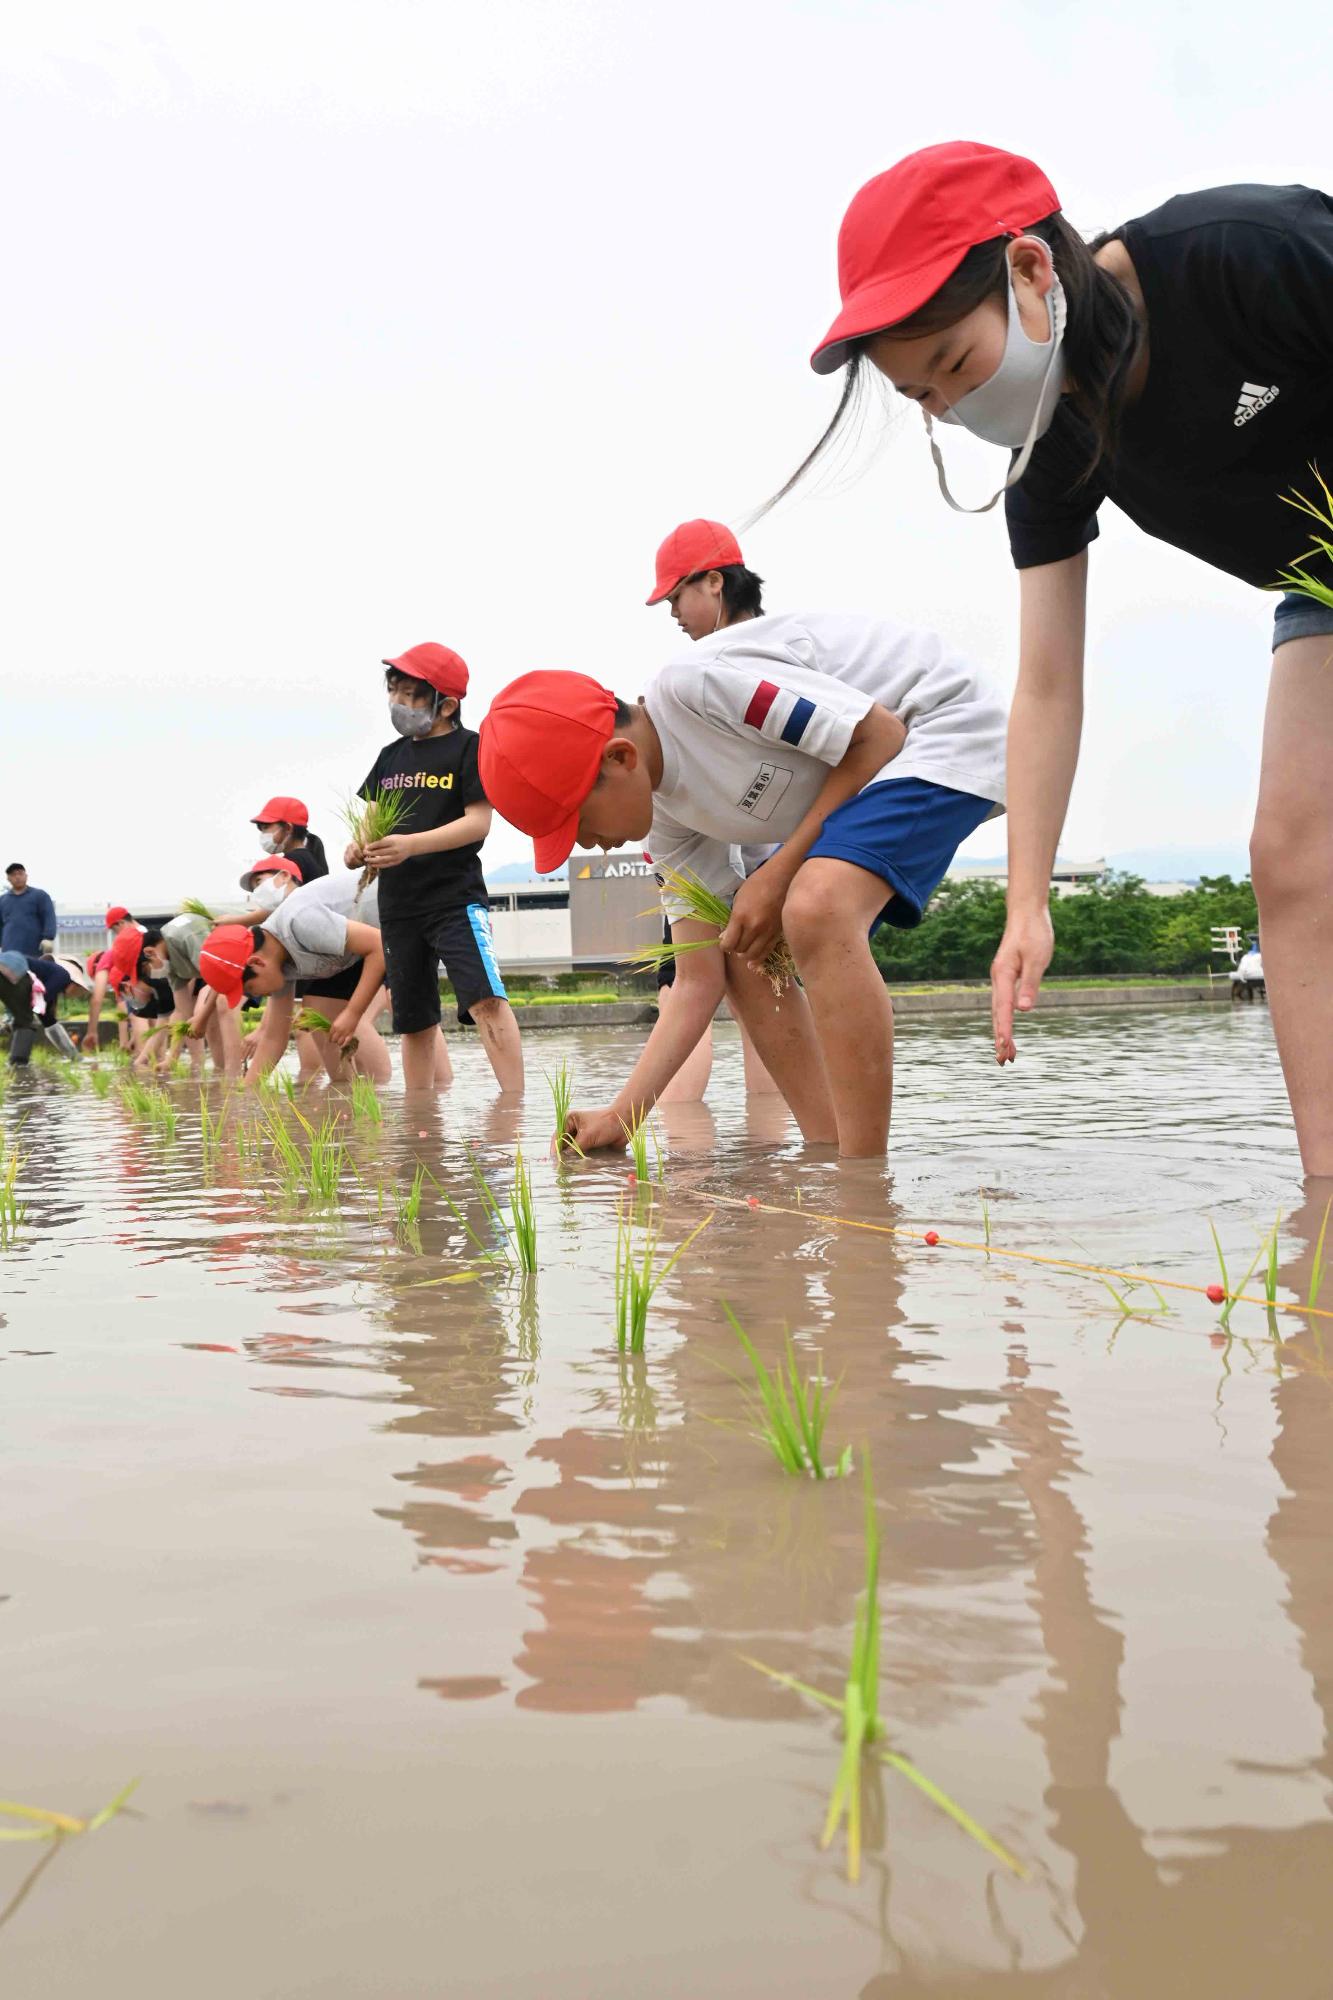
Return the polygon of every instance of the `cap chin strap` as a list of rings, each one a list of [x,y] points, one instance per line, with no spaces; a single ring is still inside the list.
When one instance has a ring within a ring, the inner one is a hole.
[[[1004,482],[985,503],[970,508],[957,501],[949,490],[942,455],[935,435],[931,415],[923,410],[923,417],[941,494],[952,510],[964,514],[977,515],[991,510],[1008,489],[1019,481],[1027,469],[1042,432],[1038,430],[1051,369],[1059,353],[1066,322],[1066,304],[1063,287],[1057,283],[1052,288],[1052,351],[1025,441],[1018,451]]]

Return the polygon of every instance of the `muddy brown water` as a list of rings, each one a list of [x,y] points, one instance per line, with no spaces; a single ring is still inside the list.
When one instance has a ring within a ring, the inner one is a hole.
[[[1095,1280],[1017,1263],[1006,1246],[1211,1280],[1210,1215],[1239,1270],[1281,1207],[1283,1295],[1305,1292],[1323,1200],[1301,1186],[1265,1010],[1038,1018],[1014,1072],[998,1074],[974,1023],[920,1023],[902,1035],[892,1168],[804,1155],[779,1108],[741,1099],[737,1051],[722,1028],[708,1107],[664,1116],[663,1245],[715,1217],[655,1299],[642,1359],[615,1352],[610,1273],[624,1159],[551,1167],[545,1072],[567,1057],[584,1103],[604,1097],[637,1042],[634,1032],[578,1030],[529,1038],[530,1095],[520,1111],[496,1105],[476,1046],[459,1049],[455,1090],[425,1113],[386,1092],[383,1125],[348,1132],[358,1170],[335,1217],[285,1205],[229,1138],[204,1169],[195,1091],[183,1086],[174,1142],[46,1069],[11,1083],[1,1115],[27,1152],[28,1227],[0,1260],[0,1795],[84,1813],[139,1775],[133,1812],[59,1848],[15,1907],[42,1848],[0,1844],[0,1991],[207,2000],[418,2000],[418,1996],[793,1996],[869,2000],[911,1995],[1320,1996],[1333,1990],[1329,1728],[1333,1693],[1333,1425],[1320,1336],[1239,1306],[1224,1346],[1205,1300],[1183,1296],[1168,1316],[1125,1320]],[[827,1436],[870,1451],[883,1541],[883,1707],[894,1743],[1020,1856],[1030,1875],[1015,1881],[891,1771],[869,1784],[868,1854],[858,1886],[817,1839],[840,1752],[836,1719],[755,1672],[743,1654],[840,1693],[863,1559],[860,1486],[788,1480],[743,1432],[724,1299],[769,1353],[785,1325],[842,1380]],[[398,1244],[373,1184],[404,1185],[424,1158],[484,1228],[466,1181],[464,1138],[503,1188],[519,1136],[536,1162],[539,1274],[428,1285],[465,1267],[464,1232],[428,1187],[418,1252]],[[984,1187],[997,1249],[992,1258],[828,1223],[811,1212],[976,1237]],[[799,1212],[713,1207],[709,1190]]]

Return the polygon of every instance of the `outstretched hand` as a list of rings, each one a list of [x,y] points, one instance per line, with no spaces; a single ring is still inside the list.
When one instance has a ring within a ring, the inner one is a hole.
[[[993,1026],[996,1060],[1000,1065],[1013,1062],[1017,1053],[1013,1032],[1015,1011],[1026,1013],[1035,1006],[1043,976],[1053,955],[1054,937],[1049,912],[1044,910],[1029,917],[1010,918],[991,968]]]

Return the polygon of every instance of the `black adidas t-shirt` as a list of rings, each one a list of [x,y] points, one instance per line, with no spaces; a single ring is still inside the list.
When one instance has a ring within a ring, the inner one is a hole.
[[[383,789],[407,793],[409,806],[394,831],[409,834],[443,827],[460,818],[466,806],[485,801],[478,770],[476,732],[459,727],[442,736],[415,740],[398,739],[383,748],[358,793],[364,799]],[[467,903],[488,906],[478,842],[413,858],[378,875],[380,921],[429,916]]]
[[[1149,366],[1143,394],[1123,419],[1116,455],[1080,487],[1086,432],[1065,401],[1006,505],[1013,561],[1021,569],[1069,558],[1096,538],[1098,505],[1108,497],[1146,532],[1254,585],[1269,586],[1309,545],[1303,516],[1279,497],[1294,490],[1319,499],[1312,461],[1333,484],[1333,200],[1309,188],[1241,185],[1182,195],[1116,231],[1136,269],[1148,313]]]

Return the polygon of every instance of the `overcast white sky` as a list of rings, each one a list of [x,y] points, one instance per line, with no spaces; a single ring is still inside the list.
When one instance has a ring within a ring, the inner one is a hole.
[[[254,855],[247,820],[272,791],[299,793],[332,846],[336,807],[386,738],[379,658],[427,637],[453,644],[473,667],[472,724],[497,686],[531,666],[581,667],[631,696],[672,648],[667,611],[644,609],[656,541],[684,515],[740,517],[783,478],[821,428],[837,390],[806,362],[836,303],[835,235],[859,183],[917,145],[964,136],[1029,151],[1047,169],[1074,224],[1091,233],[1187,188],[1234,180],[1328,181],[1327,67],[1309,41],[1313,10],[1278,22],[1239,5],[856,4],[856,0],[681,0],[669,11],[602,0],[487,0],[318,0],[62,0],[59,7],[6,8],[0,28],[0,160],[7,189],[0,844],[66,905],[216,892]],[[1094,562],[1089,714],[1066,852],[1244,841],[1255,792],[1271,601],[1145,538],[1107,508]],[[939,501],[916,414],[905,413],[866,472],[784,506],[747,540],[774,606],[849,605],[935,625],[1013,683],[1017,598],[1000,515],[961,520]],[[488,864],[531,852],[498,823]]]

